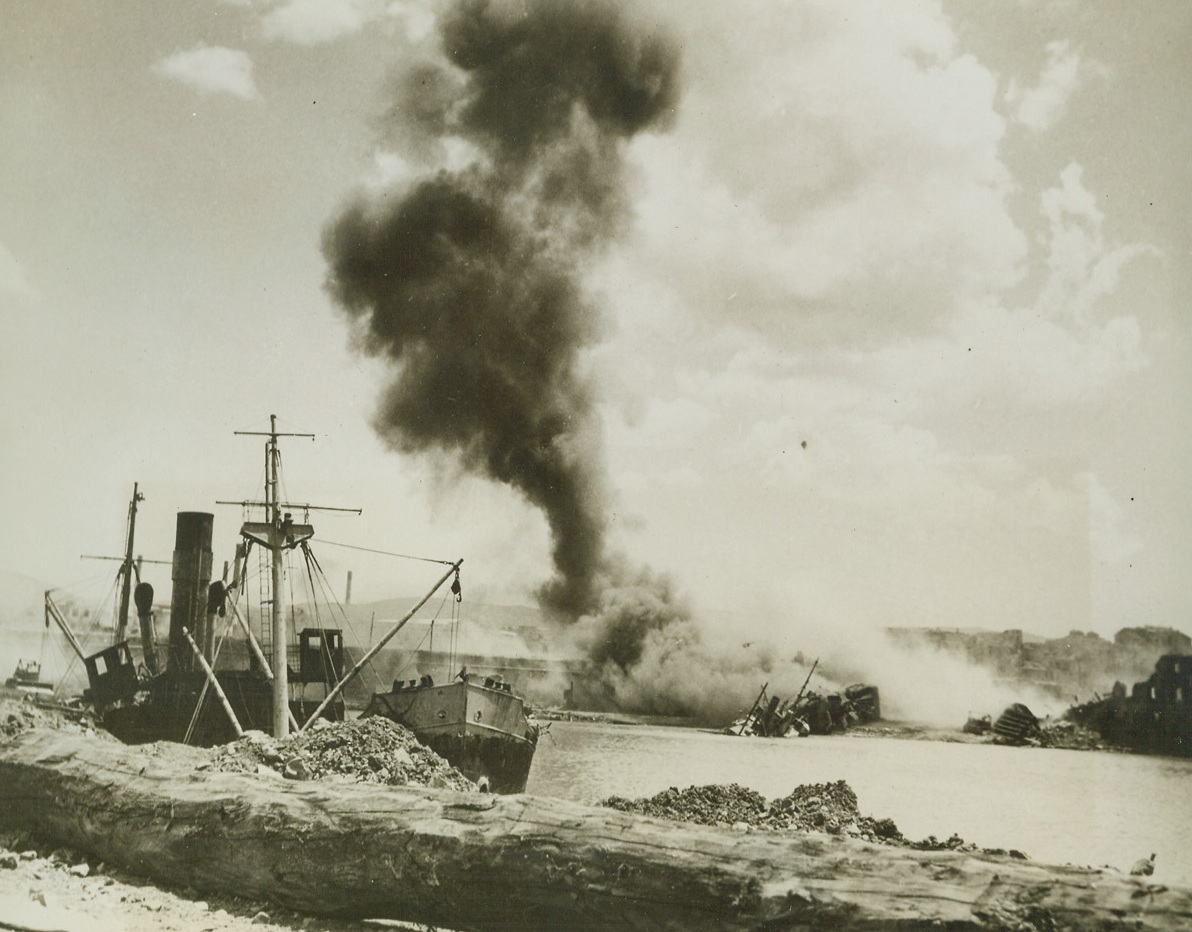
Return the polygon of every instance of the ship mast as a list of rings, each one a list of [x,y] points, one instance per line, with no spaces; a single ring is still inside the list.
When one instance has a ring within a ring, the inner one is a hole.
[[[134,482],[134,490],[129,509],[126,549],[122,570],[122,584],[120,606],[117,621],[117,628],[114,643],[118,643],[123,639],[127,627],[130,597],[131,577],[134,570],[134,562],[133,555],[136,515],[138,502],[143,501],[144,497],[139,491],[139,482]]]
[[[274,541],[270,548],[272,552],[272,601],[271,610],[274,683],[273,698],[273,734],[279,738],[287,736],[289,719],[288,712],[289,693],[287,648],[288,642],[285,628],[282,541]],[[275,415],[270,415],[271,430],[266,450],[268,471],[266,485],[266,495],[268,519],[273,530],[278,533],[283,532],[283,522],[280,504],[278,471],[280,457]]]
[[[113,644],[117,644],[124,640],[128,619],[131,583],[131,577],[135,574],[140,583],[140,568],[143,563],[170,565],[170,561],[146,560],[141,557],[134,558],[135,525],[138,503],[145,500],[145,496],[139,492],[139,483],[134,483],[133,495],[130,503],[126,531],[126,545],[124,554],[120,556],[81,555],[81,559],[120,561],[121,566],[117,573],[117,579],[121,584],[120,602],[113,620]]]
[[[216,502],[220,504],[237,504],[243,506],[265,506],[267,522],[245,522],[241,529],[241,536],[268,549],[272,557],[272,603],[271,608],[273,699],[272,707],[273,735],[277,738],[285,737],[289,732],[290,714],[286,623],[283,580],[284,564],[283,551],[292,549],[314,536],[314,528],[309,524],[295,524],[290,513],[282,510],[289,507],[301,508],[306,512],[313,510],[344,511],[360,514],[360,509],[333,508],[306,504],[296,505],[281,501],[279,489],[279,471],[280,457],[278,437],[302,437],[314,439],[314,433],[281,433],[276,430],[276,415],[270,415],[270,430],[266,432],[235,431],[235,435],[267,437],[265,502]]]

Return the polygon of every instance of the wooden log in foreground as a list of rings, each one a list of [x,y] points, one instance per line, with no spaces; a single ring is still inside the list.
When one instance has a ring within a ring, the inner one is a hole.
[[[395,918],[467,930],[627,929],[742,930],[919,928],[934,923],[949,929],[1175,929],[1192,927],[1192,894],[1100,871],[946,852],[926,853],[825,836],[742,833],[665,822],[554,799],[523,796],[498,797],[337,782],[299,782],[264,776],[193,770],[205,755],[180,746],[133,747],[76,734],[35,729],[0,747],[0,828],[24,830],[161,882],[273,901],[292,910],[325,915]]]

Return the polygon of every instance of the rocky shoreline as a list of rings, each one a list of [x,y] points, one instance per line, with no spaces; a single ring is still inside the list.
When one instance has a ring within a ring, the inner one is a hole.
[[[1068,909],[1062,873],[1105,879],[1110,891],[1122,883],[1091,869],[1037,866],[1020,852],[980,848],[956,837],[908,840],[891,819],[862,815],[854,791],[845,781],[797,786],[786,796],[770,800],[735,783],[672,789],[641,799],[607,798],[601,806],[622,813],[710,827],[744,836],[730,844],[768,850],[782,836],[789,837],[796,859],[813,853],[828,889],[838,883],[851,890],[847,873],[855,868],[852,850],[886,851],[882,871],[939,870],[923,858],[960,858],[949,870],[982,872],[981,859],[996,864],[1003,885],[1023,870],[1024,896],[1035,886],[1057,900],[1050,909]],[[46,760],[94,757],[133,760],[137,755],[153,769],[162,761],[196,775],[279,782],[277,790],[263,789],[273,801],[284,787],[329,783],[435,787],[479,801],[489,799],[409,733],[385,719],[366,719],[328,725],[278,741],[256,732],[220,749],[199,749],[176,745],[147,745],[133,752],[99,729],[85,710],[41,707],[29,702],[0,701],[0,747],[20,748],[19,736],[32,730],[31,739],[53,737],[47,747],[77,748],[63,756],[55,749]],[[324,930],[328,932],[363,932],[380,928],[430,929],[426,926],[387,920],[348,920],[311,917],[323,899],[311,899],[309,912],[296,912],[249,898],[216,895],[177,885],[177,877],[154,883],[65,847],[45,845],[15,818],[0,839],[0,928],[69,932],[97,929],[127,930],[174,929],[193,932],[221,929]],[[567,810],[557,817],[561,828],[571,834],[579,813],[551,799],[527,799],[517,805],[533,806],[535,826],[553,806]],[[25,798],[58,799],[30,785]],[[1166,887],[1140,887],[1150,897],[1165,895]],[[965,883],[977,890],[985,881],[976,876]],[[938,897],[941,893],[921,889],[915,896]],[[1165,909],[1180,909],[1180,892]],[[136,765],[111,771],[135,775]],[[516,816],[515,825],[526,825],[527,813]],[[867,726],[875,734],[890,724]],[[1117,902],[1122,894],[1097,894]],[[981,920],[973,928],[999,927]],[[51,737],[56,730],[80,736]],[[469,824],[481,816],[463,816]]]

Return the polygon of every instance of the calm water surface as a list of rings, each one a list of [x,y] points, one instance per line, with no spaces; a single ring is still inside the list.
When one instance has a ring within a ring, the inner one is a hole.
[[[744,739],[690,729],[555,721],[538,747],[526,792],[591,803],[610,795],[648,796],[670,787],[736,782],[771,798],[787,795],[795,785],[845,779],[856,792],[862,814],[892,818],[908,838],[960,836],[983,847],[1017,848],[1038,861],[1116,867],[1126,871],[1138,858],[1157,853],[1154,881],[1192,886],[1192,845],[1188,845],[1188,828],[1192,823],[1192,761],[1122,754],[1005,747],[872,737],[815,737],[788,739]]]

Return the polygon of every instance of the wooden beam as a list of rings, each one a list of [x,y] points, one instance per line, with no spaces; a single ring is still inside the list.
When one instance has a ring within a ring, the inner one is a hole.
[[[924,852],[872,845],[842,837],[737,832],[666,822],[550,798],[467,794],[432,789],[305,781],[195,769],[210,756],[197,748],[157,745],[150,750],[63,731],[33,730],[0,747],[0,828],[25,830],[50,843],[68,846],[157,881],[274,902],[300,912],[329,916],[390,918],[468,930],[753,930],[918,928],[937,923],[948,929],[1050,928],[1186,929],[1192,926],[1192,894],[1110,872],[951,852]]]

